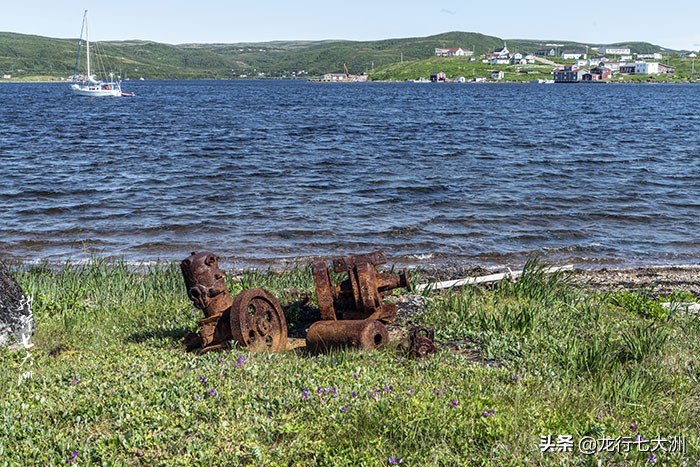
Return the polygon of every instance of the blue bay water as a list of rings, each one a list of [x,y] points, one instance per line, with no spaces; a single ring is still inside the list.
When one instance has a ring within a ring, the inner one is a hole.
[[[137,94],[135,98],[97,99],[71,97],[67,84],[0,84],[0,257],[56,261],[83,259],[92,255],[122,257],[130,261],[181,260],[192,251],[212,250],[240,267],[280,263],[294,258],[328,257],[384,249],[393,262],[418,263],[452,261],[489,266],[521,264],[531,253],[585,267],[700,264],[700,85],[558,85],[512,84],[315,83],[302,81],[125,82],[124,88]]]

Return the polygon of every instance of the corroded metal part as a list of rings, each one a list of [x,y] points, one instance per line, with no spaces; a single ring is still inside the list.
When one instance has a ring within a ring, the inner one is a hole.
[[[388,341],[388,333],[385,326],[377,320],[345,320],[339,321],[324,320],[316,322],[309,327],[306,337],[306,345],[308,350],[313,353],[318,353],[339,348],[357,348],[365,350],[372,350],[380,347]]]
[[[205,317],[199,321],[199,336],[193,335],[186,336],[185,342],[188,350],[203,352],[225,347],[232,337],[228,323],[228,313],[233,301],[228,291],[225,281],[225,271],[219,268],[217,256],[210,252],[192,253],[189,257],[182,261],[180,265],[188,296],[196,308],[201,309],[204,313]]]
[[[405,268],[399,275],[378,272],[375,266],[387,262],[386,256],[383,251],[379,250],[372,253],[333,259],[333,270],[337,273],[348,273],[348,279],[333,286],[325,261],[318,261],[313,264],[312,269],[319,308],[323,320],[334,320],[338,319],[349,320],[375,319],[389,323],[396,314],[396,308],[394,304],[384,302],[384,297],[394,289],[402,287],[411,290],[410,282]]]
[[[331,280],[325,261],[317,261],[312,264],[312,271],[315,287],[317,300],[321,315],[321,320],[336,320],[337,318],[334,307],[334,303],[337,293],[336,288],[332,285]]]
[[[273,295],[263,289],[248,289],[239,294],[235,299],[230,312],[230,330],[233,338],[239,345],[247,347],[252,351],[265,351],[278,352],[286,349],[287,341],[287,328],[285,316],[279,303]]]
[[[437,348],[434,343],[434,331],[425,327],[412,327],[409,331],[409,353],[412,358],[420,358],[433,353],[437,352]]]
[[[232,300],[225,283],[225,271],[218,267],[218,257],[210,252],[193,253],[180,264],[188,296],[197,308],[202,310],[206,317],[220,314],[231,306]]]

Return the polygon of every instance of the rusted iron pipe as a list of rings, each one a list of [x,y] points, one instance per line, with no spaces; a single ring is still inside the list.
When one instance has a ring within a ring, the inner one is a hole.
[[[340,348],[358,348],[364,350],[374,350],[388,342],[388,333],[385,326],[381,322],[374,320],[322,320],[311,325],[307,332],[306,339],[307,350],[313,353],[318,353]]]

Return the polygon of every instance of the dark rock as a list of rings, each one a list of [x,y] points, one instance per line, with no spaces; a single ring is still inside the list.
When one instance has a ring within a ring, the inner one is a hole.
[[[1,260],[0,263],[0,347],[30,347],[30,339],[34,331],[34,321],[29,301],[19,285],[11,275],[9,271]]]
[[[426,310],[429,300],[427,297],[418,295],[404,294],[406,295],[393,296],[389,298],[397,306],[397,314],[393,321],[396,326],[403,326],[411,324],[416,324],[418,319]]]

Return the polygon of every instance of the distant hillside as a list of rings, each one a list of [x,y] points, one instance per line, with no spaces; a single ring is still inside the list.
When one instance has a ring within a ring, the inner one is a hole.
[[[377,67],[430,57],[438,47],[460,47],[481,54],[503,46],[504,40],[496,37],[466,32],[449,32],[422,38],[409,38],[374,41],[281,41],[258,43],[214,44],[191,44],[173,45],[144,41],[101,42],[99,46],[114,71],[132,78],[143,77],[147,79],[198,79],[266,76],[271,77],[316,76],[329,72],[341,72],[345,63],[352,73],[368,72]],[[67,77],[72,74],[75,58],[77,39],[56,39],[11,33],[0,33],[0,72],[10,74],[14,77],[39,76]],[[548,41],[506,40],[508,47],[512,50],[532,52],[543,47]],[[644,43],[627,44],[636,52],[645,53],[665,50],[660,47]],[[571,48],[584,49],[584,45],[571,42],[559,42]]]

